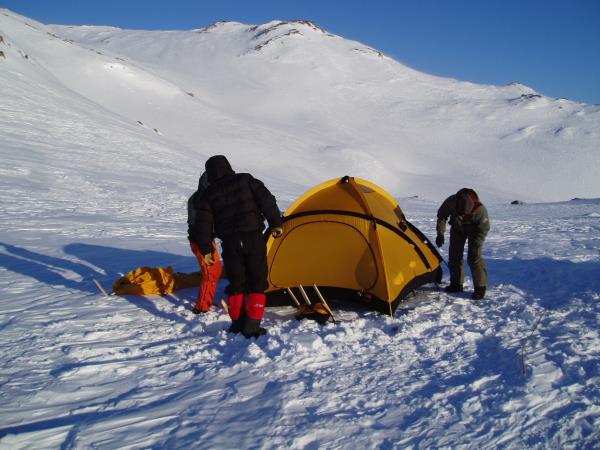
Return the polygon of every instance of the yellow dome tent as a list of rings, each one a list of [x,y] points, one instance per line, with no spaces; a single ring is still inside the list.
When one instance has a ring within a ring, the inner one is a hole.
[[[284,214],[283,235],[277,239],[269,237],[267,241],[269,287],[267,291],[267,306],[293,304],[287,288],[317,285],[327,298],[341,301],[354,300],[365,302],[369,307],[392,315],[401,299],[416,287],[431,282],[440,282],[442,277],[441,257],[430,241],[413,225],[407,221],[398,204],[392,196],[376,185],[366,180],[346,176],[340,179],[329,180],[311,189],[299,198]]]

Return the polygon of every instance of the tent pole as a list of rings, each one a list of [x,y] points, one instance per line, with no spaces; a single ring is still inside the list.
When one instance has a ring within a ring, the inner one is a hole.
[[[301,306],[297,298],[291,289],[292,288],[287,287],[286,290],[293,300],[299,309]]]
[[[331,317],[333,322],[336,323],[336,321],[332,311],[322,295],[316,284],[313,284],[313,287],[319,298],[329,313]]]
[[[308,306],[312,306],[312,305],[302,285],[300,285],[298,286],[303,298],[305,298],[304,299]]]

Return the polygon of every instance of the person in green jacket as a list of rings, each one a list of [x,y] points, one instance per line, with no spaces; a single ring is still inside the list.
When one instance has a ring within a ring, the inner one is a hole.
[[[444,235],[447,221],[451,224],[450,233],[449,260],[450,285],[445,288],[445,292],[462,292],[464,279],[463,255],[465,244],[468,240],[468,247],[467,260],[472,274],[474,289],[472,299],[477,300],[484,298],[487,286],[487,267],[482,256],[483,244],[490,229],[490,224],[487,209],[480,201],[478,196],[474,190],[468,188],[464,188],[446,199],[442,204],[437,212],[436,245],[441,248],[444,244]]]

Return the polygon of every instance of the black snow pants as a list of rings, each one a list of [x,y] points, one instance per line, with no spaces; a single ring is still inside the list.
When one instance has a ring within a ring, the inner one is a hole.
[[[225,272],[229,282],[226,292],[230,295],[236,294],[262,293],[268,288],[267,275],[267,264],[266,243],[264,237],[260,231],[235,234],[228,236],[222,240],[222,256],[225,267]]]

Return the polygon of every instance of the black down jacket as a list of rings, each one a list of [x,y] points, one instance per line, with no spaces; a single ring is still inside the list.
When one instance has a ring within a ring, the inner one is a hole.
[[[266,219],[270,227],[278,227],[282,226],[281,214],[274,197],[261,181],[246,173],[235,173],[225,156],[217,155],[208,159],[205,166],[209,185],[202,195],[195,199],[195,207],[197,215],[193,232],[194,239],[203,255],[213,251],[211,242],[214,234],[222,240],[240,233],[263,231],[265,227],[264,220]]]
[[[208,177],[205,171],[199,179],[198,188],[190,197],[187,202],[188,218],[187,222],[188,224],[188,238],[189,240],[197,243],[197,240],[194,236],[196,225],[198,212],[196,209],[196,199],[199,198],[208,186]]]

